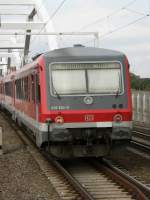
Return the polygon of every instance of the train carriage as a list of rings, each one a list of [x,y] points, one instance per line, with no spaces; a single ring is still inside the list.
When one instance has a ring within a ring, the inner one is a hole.
[[[2,79],[5,89],[2,96],[6,96],[6,81],[9,76],[12,84],[12,92],[7,95],[12,101],[9,110],[12,114],[13,119],[20,124],[22,123],[32,130],[36,143],[40,147],[47,148],[51,154],[59,158],[76,157],[99,156],[107,155],[113,146],[122,145],[131,140],[132,117],[131,94],[130,90],[129,69],[129,65],[126,56],[122,53],[115,51],[97,48],[83,47],[71,47],[69,48],[59,49],[48,52],[41,55],[32,63],[25,66],[17,72],[7,76]],[[1,93],[1,102],[2,106],[8,109],[8,99],[3,100]]]

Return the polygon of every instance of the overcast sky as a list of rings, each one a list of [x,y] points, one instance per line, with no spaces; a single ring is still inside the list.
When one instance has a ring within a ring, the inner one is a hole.
[[[100,47],[112,49],[121,51],[125,53],[128,57],[131,67],[131,71],[143,77],[150,77],[150,17],[144,17],[150,13],[150,0],[110,0],[66,0],[61,8],[53,18],[53,23],[55,30],[60,32],[67,31],[98,31],[100,35]],[[48,9],[50,16],[54,13],[56,9],[60,4],[62,0],[43,0],[44,4]],[[79,43],[80,39],[79,37],[63,37],[61,41],[62,46],[71,45],[71,42],[75,43]],[[92,41],[84,44],[87,46],[92,46],[93,42],[90,38],[84,37],[85,42]],[[136,23],[133,23],[137,20],[140,20]],[[126,26],[131,23],[131,25],[126,27]]]

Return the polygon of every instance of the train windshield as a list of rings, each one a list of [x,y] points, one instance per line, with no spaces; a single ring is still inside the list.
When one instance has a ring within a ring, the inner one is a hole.
[[[110,62],[108,63],[56,63],[51,65],[51,74],[52,90],[53,94],[65,95],[84,94],[112,94],[121,93],[123,89],[122,84],[121,67],[120,63],[116,62]]]

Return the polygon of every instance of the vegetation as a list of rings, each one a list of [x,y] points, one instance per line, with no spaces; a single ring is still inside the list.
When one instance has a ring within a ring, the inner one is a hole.
[[[150,91],[150,78],[139,78],[141,77],[136,75],[132,73],[131,74],[131,85],[132,89],[141,90],[145,90]]]

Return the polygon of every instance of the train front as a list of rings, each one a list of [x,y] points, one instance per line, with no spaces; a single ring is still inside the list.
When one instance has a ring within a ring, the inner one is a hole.
[[[74,157],[101,156],[107,155],[112,148],[118,146],[123,145],[131,139],[132,116],[129,71],[129,67],[127,59],[122,53],[114,51],[96,48],[75,47],[73,48],[69,48],[61,49],[50,52],[45,55],[45,70],[46,86],[46,97],[45,112],[42,117],[43,125],[43,131],[42,140],[48,142],[49,150],[54,156],[62,158]]]

